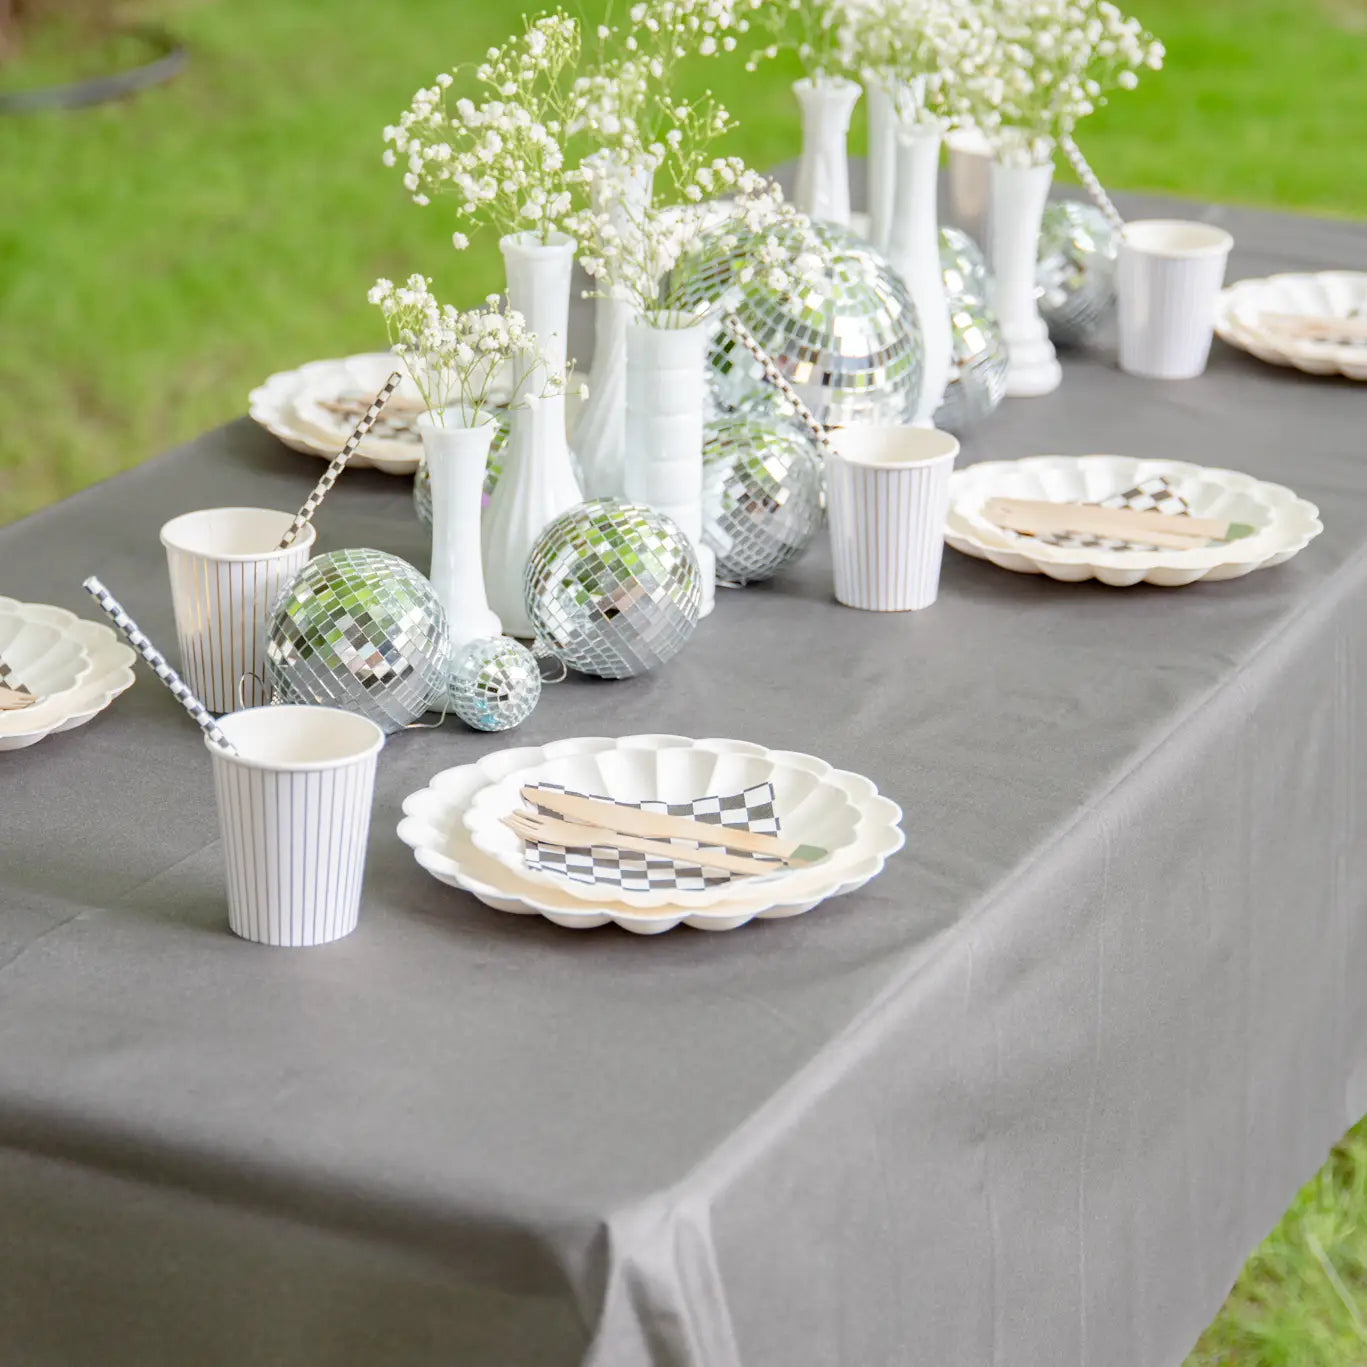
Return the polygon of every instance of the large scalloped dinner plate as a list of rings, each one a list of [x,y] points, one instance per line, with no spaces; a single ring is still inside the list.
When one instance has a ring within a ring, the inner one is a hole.
[[[1340,271],[1299,274],[1283,274],[1239,281],[1222,291],[1216,309],[1216,332],[1224,341],[1271,364],[1296,368],[1309,374],[1338,375],[1358,381],[1367,380],[1367,346],[1293,339],[1267,330],[1260,322],[1263,313],[1342,318],[1356,316],[1367,320],[1367,273]]]
[[[592,929],[613,923],[635,934],[654,935],[683,924],[703,930],[733,930],[755,919],[785,918],[805,913],[823,901],[857,890],[879,874],[887,861],[904,843],[899,806],[880,794],[869,779],[843,771],[831,771],[835,782],[860,814],[856,847],[849,849],[833,877],[798,884],[787,877],[739,881],[726,887],[728,896],[703,909],[675,905],[642,909],[611,898],[588,902],[562,886],[533,878],[529,871],[512,868],[476,846],[464,821],[475,795],[510,776],[564,756],[598,754],[626,745],[654,744],[662,748],[692,746],[695,742],[679,736],[638,736],[621,739],[579,738],[493,753],[477,763],[442,771],[426,787],[405,799],[398,835],[414,851],[416,861],[438,880],[469,892],[489,907],[510,913],[539,915],[569,929]],[[739,753],[765,754],[763,747],[727,741]]]
[[[1230,470],[1177,461],[1109,455],[1062,456],[1048,455],[974,464],[953,474],[945,539],[956,550],[1014,572],[1045,575],[1065,583],[1095,579],[1115,588],[1144,582],[1166,587],[1234,578],[1287,561],[1324,530],[1316,507],[1285,487]],[[991,497],[1097,502],[1159,475],[1165,476],[1188,503],[1194,515],[1243,522],[1259,529],[1252,535],[1220,545],[1189,550],[1120,551],[1061,547],[998,528],[981,513]]]

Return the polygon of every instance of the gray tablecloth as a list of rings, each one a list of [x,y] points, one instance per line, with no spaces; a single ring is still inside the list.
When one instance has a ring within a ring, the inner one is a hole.
[[[1323,507],[1326,534],[1285,568],[1178,591],[1057,586],[948,554],[940,604],[917,616],[864,615],[834,605],[825,547],[773,585],[727,594],[684,654],[656,676],[615,684],[578,679],[551,691],[514,741],[651,731],[730,736],[810,751],[870,775],[905,806],[908,848],[869,889],[801,918],[724,935],[575,933],[491,912],[425,876],[393,835],[402,797],[439,771],[510,743],[457,728],[393,738],[382,757],[361,929],[349,940],[316,951],[267,951],[229,935],[208,762],[194,729],[148,674],[93,725],[0,760],[0,1359],[25,1366],[564,1367],[1172,1367],[1214,1313],[1244,1258],[1367,1101],[1367,703],[1367,463],[1362,389],[1276,370],[1219,346],[1206,379],[1168,386],[1120,376],[1106,355],[1070,358],[1057,396],[1009,404],[969,442],[967,457],[1110,450],[1219,463],[1289,483]],[[157,526],[176,512],[220,503],[295,507],[321,468],[242,420],[0,534],[0,591],[90,611],[78,583],[98,571],[161,641],[174,640]],[[1231,277],[1299,267],[1367,267],[1367,231],[1324,222],[1210,209],[1239,239]],[[348,473],[321,515],[320,548],[373,545],[425,562],[405,480]]]

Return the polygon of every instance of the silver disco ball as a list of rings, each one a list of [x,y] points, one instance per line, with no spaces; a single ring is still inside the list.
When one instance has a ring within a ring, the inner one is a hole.
[[[947,225],[940,228],[940,262],[946,293],[951,299],[964,298],[980,302],[991,301],[994,282],[982,249],[969,234],[957,227]]]
[[[571,669],[605,678],[633,678],[667,661],[683,647],[697,625],[701,601],[701,582],[696,554],[687,536],[667,517],[647,507],[611,499],[588,501],[562,514],[540,533],[529,559],[524,580],[526,608],[539,642]]]
[[[1008,360],[998,321],[989,306],[978,300],[962,297],[949,299],[953,346],[950,378],[944,400],[934,419],[936,427],[959,436],[995,410],[1005,396]]]
[[[489,454],[484,485],[484,497],[491,497],[501,475],[503,454],[510,436],[511,414],[506,410],[500,410],[495,415],[496,429]],[[415,474],[412,497],[415,511],[422,525],[430,531],[432,523],[432,502],[430,474],[424,456]]]
[[[1116,263],[1119,237],[1101,210],[1092,204],[1076,201],[1062,201],[1046,205],[1039,240],[1036,285],[1040,311],[1049,328],[1050,338],[1059,344],[1078,346],[1092,341],[1116,308]]]
[[[366,716],[388,733],[409,725],[440,700],[446,689],[451,657],[446,613],[427,579],[399,557],[371,549],[333,551],[312,559],[286,589],[272,610],[268,633],[266,668],[268,689],[279,702],[330,705]]]
[[[818,275],[781,292],[768,287],[762,267],[748,285],[740,285],[736,274],[754,258],[759,237],[731,225],[704,235],[680,262],[671,281],[671,297],[684,312],[709,312],[715,330],[709,349],[709,379],[721,410],[768,406],[774,401],[760,366],[722,325],[725,314],[735,311],[819,419],[829,426],[910,422],[918,406],[923,379],[923,344],[915,307],[901,279],[882,255],[848,229],[817,221],[775,231],[792,258],[806,250],[822,260]]]
[[[738,584],[767,580],[805,553],[823,522],[824,469],[821,456],[809,435],[783,416],[748,414],[728,417],[707,427],[704,449],[703,538],[717,555],[718,576]]]
[[[447,704],[462,721],[474,729],[486,732],[498,732],[517,727],[531,714],[540,698],[542,679],[538,662],[530,650],[512,638],[499,636],[473,640],[456,650],[452,661]]]

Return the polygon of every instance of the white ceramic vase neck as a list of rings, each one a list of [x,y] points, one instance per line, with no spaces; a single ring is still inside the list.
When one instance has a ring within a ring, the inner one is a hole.
[[[848,137],[852,114],[861,92],[859,84],[844,78],[803,79],[795,83],[793,89],[801,107],[802,149],[795,198],[796,207],[813,218],[846,227],[850,222]]]
[[[478,638],[502,634],[502,624],[487,602],[481,552],[481,534],[483,483],[496,424],[488,418],[471,427],[468,415],[454,409],[438,415],[425,414],[419,421],[432,497],[432,552],[429,579],[445,610],[453,649]]]
[[[709,332],[705,326],[660,326],[639,317],[627,327],[626,435],[627,453],[625,492],[629,501],[645,504],[670,517],[690,539],[698,556],[702,585],[702,616],[711,611],[715,600],[715,554],[703,543],[702,528],[705,356]]]
[[[1052,163],[1019,166],[993,161],[991,171],[992,197],[992,245],[990,258],[995,278],[995,304],[1008,354],[1007,397],[1034,397],[1054,392],[1061,382],[1062,372],[1036,301],[1036,279],[1039,231],[1053,171]]]
[[[510,635],[529,637],[534,633],[524,604],[523,577],[533,544],[543,528],[558,515],[584,499],[566,439],[564,394],[537,401],[513,411],[502,473],[483,522],[484,569],[489,602]],[[532,234],[504,238],[501,245],[505,261],[510,306],[522,313],[537,337],[544,361],[522,360],[514,371],[521,395],[537,395],[543,391],[546,371],[564,374],[570,292],[576,243],[559,233],[546,245]]]
[[[913,420],[916,426],[931,427],[944,398],[952,361],[952,335],[948,304],[940,262],[938,216],[938,168],[942,131],[934,122],[898,126],[896,141],[896,197],[887,254],[889,261],[901,276],[916,307],[923,343],[923,376],[920,400]]]
[[[886,251],[890,240],[895,203],[897,171],[897,134],[898,120],[895,95],[886,83],[870,82],[865,88],[869,136],[867,167],[868,183],[869,239],[879,251]]]

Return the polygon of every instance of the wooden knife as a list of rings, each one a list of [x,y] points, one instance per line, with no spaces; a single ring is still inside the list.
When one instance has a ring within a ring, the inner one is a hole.
[[[994,524],[1018,532],[1049,535],[1067,533],[1098,536],[1178,549],[1191,549],[1210,541],[1229,541],[1252,535],[1257,529],[1249,525],[1217,519],[1167,514],[1152,510],[1102,507],[1088,504],[997,497],[988,500],[983,507],[983,515]]]

